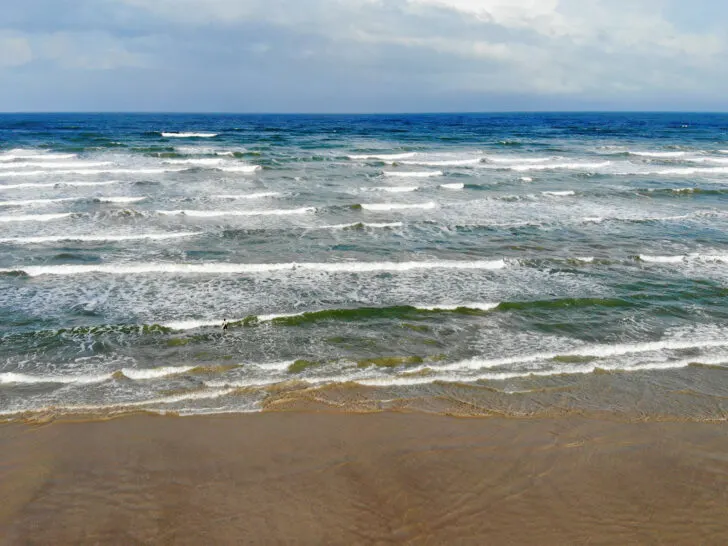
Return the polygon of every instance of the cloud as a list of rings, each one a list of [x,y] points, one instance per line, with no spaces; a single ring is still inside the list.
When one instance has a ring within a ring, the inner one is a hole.
[[[16,6],[8,18],[16,26],[0,34],[0,69],[11,72],[50,62],[57,70],[54,77],[63,78],[63,71],[104,71],[111,78],[135,72],[145,90],[171,91],[165,104],[179,109],[272,110],[365,110],[369,109],[452,110],[508,108],[512,97],[531,108],[596,107],[629,109],[646,105],[662,108],[699,108],[728,103],[723,91],[728,83],[726,31],[709,14],[677,0],[401,0],[107,0],[102,3],[78,0],[72,9],[67,4],[55,28],[47,11],[40,22]],[[44,0],[26,0],[52,11],[57,4]],[[722,9],[719,0],[696,0],[711,8]],[[11,100],[6,89],[0,99]]]

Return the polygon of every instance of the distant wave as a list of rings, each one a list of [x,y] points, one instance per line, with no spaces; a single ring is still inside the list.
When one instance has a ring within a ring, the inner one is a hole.
[[[165,240],[196,236],[202,234],[199,232],[187,232],[183,233],[155,233],[143,234],[121,235],[77,235],[69,234],[49,236],[6,238],[0,238],[0,243],[23,244],[40,244],[69,241],[70,242],[117,242],[137,240]]]
[[[408,158],[412,157],[416,155],[413,151],[408,153],[392,154],[372,154],[350,155],[346,156],[350,159],[355,160],[380,160],[384,161],[391,160],[399,160]]]
[[[487,156],[485,159],[487,162],[508,164],[511,163],[544,163],[552,160],[557,158],[549,157],[530,158],[518,156],[501,157],[499,156],[494,157],[492,156]]]
[[[571,190],[566,190],[564,191],[543,191],[542,194],[548,196],[574,196],[575,192]]]
[[[442,176],[444,173],[441,171],[412,172],[403,172],[389,171],[385,171],[382,173],[386,176],[395,177],[420,178],[424,178]]]
[[[131,197],[120,196],[116,197],[97,197],[93,198],[94,201],[104,203],[116,203],[123,204],[134,203],[142,201],[146,199],[146,197]]]
[[[213,138],[219,135],[217,133],[201,132],[162,132],[161,136],[165,138]]]
[[[45,275],[79,275],[95,273],[110,274],[129,274],[133,275],[154,273],[169,274],[255,274],[294,271],[313,271],[331,273],[348,273],[394,271],[401,272],[421,270],[495,270],[504,268],[507,264],[502,260],[453,261],[443,260],[430,261],[388,262],[344,262],[322,263],[282,263],[260,264],[212,263],[193,264],[171,263],[123,264],[33,266],[0,269],[0,273],[9,273],[22,272],[31,277]]]
[[[690,162],[705,163],[728,164],[728,158],[703,157],[695,157],[697,158],[692,158],[685,160]]]
[[[216,169],[226,172],[252,173],[262,169],[262,167],[258,165],[244,165],[240,166],[220,167]]]
[[[460,304],[435,304],[431,305],[423,304],[405,305],[393,307],[370,307],[340,308],[284,313],[253,315],[227,321],[230,325],[243,324],[253,319],[259,322],[280,321],[284,324],[299,324],[303,322],[313,322],[317,320],[335,318],[343,320],[353,320],[380,315],[391,316],[395,313],[405,315],[420,311],[491,311],[498,307],[500,303],[464,303]],[[206,327],[219,327],[222,321],[218,319],[190,319],[162,323],[162,327],[177,330],[188,330]],[[284,319],[295,319],[288,322]]]
[[[451,190],[460,190],[464,189],[465,185],[462,183],[449,183],[447,184],[442,184],[441,183],[440,188]]]
[[[19,160],[46,161],[63,160],[76,158],[77,154],[66,154],[38,153],[28,152],[21,150],[17,150],[15,151],[11,151],[4,154],[0,154],[0,162],[7,162]]]
[[[26,177],[48,175],[63,175],[67,174],[82,175],[94,175],[110,173],[113,174],[162,174],[168,172],[179,172],[186,169],[182,168],[173,168],[139,168],[138,169],[124,168],[94,169],[74,169],[52,170],[20,171],[12,171],[0,173],[0,177]]]
[[[658,263],[678,263],[683,262],[686,258],[686,256],[660,256],[640,255],[639,257],[641,261],[647,262]]]
[[[173,159],[165,160],[164,163],[174,165],[188,165],[211,166],[216,166],[225,164],[227,160],[212,158],[201,158],[199,159]]]
[[[667,158],[676,158],[685,156],[687,152],[677,151],[673,152],[641,151],[629,151],[628,153],[631,155],[642,157]]]
[[[476,165],[482,162],[481,158],[474,158],[472,159],[448,160],[408,160],[398,161],[397,163],[404,165],[440,166],[461,166]]]
[[[218,199],[239,200],[264,198],[281,196],[281,192],[257,192],[259,193],[244,194],[222,195],[214,195],[211,197]]]
[[[78,201],[84,198],[77,198],[71,197],[73,198],[42,199],[21,200],[5,201],[0,201],[0,206],[6,206],[10,207],[15,206],[40,205],[46,205],[56,203],[66,202],[71,201]]]
[[[593,163],[562,163],[544,164],[522,165],[517,165],[507,166],[508,169],[519,172],[551,170],[576,170],[589,171],[602,168],[609,166],[612,162],[606,161],[607,162]]]
[[[641,174],[650,175],[648,174],[657,175],[683,175],[706,174],[724,174],[728,173],[728,167],[683,167],[681,168],[674,168],[643,172],[624,172],[618,174],[627,175]]]
[[[373,223],[355,222],[357,223],[352,223],[329,225],[314,226],[307,228],[311,230],[324,229],[331,229],[335,230],[342,229],[342,230],[349,229],[353,230],[370,228],[374,229],[397,228],[404,226],[403,222],[377,223]]]
[[[69,217],[73,215],[73,213],[59,213],[55,214],[47,214],[27,215],[5,216],[0,216],[0,223],[19,222],[28,222],[32,221],[41,222],[45,222]]]
[[[427,210],[436,208],[436,204],[432,201],[427,203],[417,204],[401,204],[391,203],[369,204],[362,204],[361,208],[365,210],[374,211],[388,211],[397,210],[420,209]]]
[[[289,215],[306,214],[316,212],[315,207],[304,207],[295,209],[276,209],[262,210],[240,211],[210,210],[160,210],[154,211],[158,214],[165,215],[182,215],[192,217],[207,217],[230,216],[271,216]]]
[[[0,185],[0,191],[24,188],[46,188],[68,186],[72,187],[97,186],[103,186],[121,183],[119,181],[107,181],[103,182],[70,182],[48,183],[41,183],[37,184],[31,183],[26,183],[10,185]]]
[[[4,169],[33,168],[52,169],[55,173],[55,169],[84,168],[94,168],[111,165],[111,162],[87,162],[81,161],[51,162],[45,161],[43,162],[28,162],[0,163],[0,176],[5,175]]]
[[[380,191],[392,193],[405,193],[417,191],[420,188],[417,186],[411,186],[389,187],[385,186],[385,187],[379,186],[381,187],[363,188],[363,190],[368,191]]]

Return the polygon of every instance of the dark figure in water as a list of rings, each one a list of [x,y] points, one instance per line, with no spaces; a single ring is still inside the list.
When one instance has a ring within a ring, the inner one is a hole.
[[[222,324],[222,329],[223,331],[227,331],[228,329],[228,322],[225,318]]]

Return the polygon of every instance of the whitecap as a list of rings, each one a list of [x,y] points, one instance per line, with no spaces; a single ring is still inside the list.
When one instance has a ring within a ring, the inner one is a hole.
[[[169,367],[150,368],[146,369],[132,368],[125,368],[121,370],[122,374],[129,379],[136,380],[143,380],[156,379],[174,375],[182,374],[194,369],[194,366],[167,366]]]
[[[420,188],[417,186],[405,186],[395,187],[387,186],[383,187],[379,186],[381,187],[361,188],[365,191],[381,191],[391,193],[405,193],[417,191]]]
[[[259,216],[277,216],[307,214],[317,212],[314,207],[304,207],[295,209],[278,209],[260,210],[238,211],[214,210],[160,210],[154,211],[158,214],[168,216],[176,216],[181,215],[191,217],[199,217],[204,218],[224,216],[238,216],[242,217]]]
[[[391,160],[399,160],[408,158],[412,157],[416,155],[413,151],[408,153],[392,154],[372,154],[350,155],[346,156],[350,159],[355,160],[380,160],[384,161]]]
[[[180,238],[197,236],[203,234],[200,232],[185,232],[181,233],[148,233],[124,235],[77,235],[69,234],[48,236],[5,238],[0,238],[0,243],[21,244],[39,244],[68,241],[73,242],[120,242],[138,240],[166,240]]]
[[[564,190],[566,191],[543,191],[542,194],[548,196],[573,196],[576,194],[574,191],[568,190]]]
[[[259,193],[243,194],[217,195],[213,195],[212,197],[218,199],[236,200],[255,199],[281,196],[281,192],[257,192]]]
[[[631,155],[643,157],[666,158],[676,158],[685,156],[686,152],[679,151],[669,152],[645,151],[629,151],[628,153]]]
[[[0,222],[4,223],[15,222],[29,222],[33,221],[40,222],[46,222],[69,217],[73,215],[73,213],[58,213],[54,214],[21,215],[9,216],[0,216]]]
[[[362,210],[375,211],[379,212],[384,211],[400,210],[419,209],[427,210],[436,208],[436,204],[432,201],[427,203],[417,204],[400,204],[390,203],[368,204],[361,204]]]
[[[442,176],[444,173],[440,171],[408,172],[385,171],[382,173],[386,176],[394,177],[411,178],[425,178]]]
[[[165,138],[213,138],[219,135],[217,133],[201,132],[162,132],[161,136]]]
[[[449,260],[436,260],[432,261],[382,262],[283,263],[253,264],[225,263],[134,263],[79,265],[24,266],[0,269],[0,273],[23,272],[30,276],[51,275],[78,275],[98,273],[107,274],[149,274],[153,273],[166,274],[261,274],[292,271],[299,272],[312,271],[330,273],[359,273],[389,271],[403,272],[422,270],[497,270],[506,267],[504,260],[479,260],[471,261]]]
[[[462,183],[449,183],[447,184],[442,184],[441,183],[440,188],[451,190],[460,190],[464,189],[465,185]]]

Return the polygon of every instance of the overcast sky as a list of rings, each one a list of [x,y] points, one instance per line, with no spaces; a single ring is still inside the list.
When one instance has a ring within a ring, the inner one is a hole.
[[[2,0],[0,15],[0,111],[381,112],[540,110],[728,110],[728,2],[722,0],[405,0]]]

